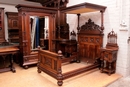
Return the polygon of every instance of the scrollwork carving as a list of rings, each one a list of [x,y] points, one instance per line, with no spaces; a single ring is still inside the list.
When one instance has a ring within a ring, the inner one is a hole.
[[[88,28],[89,30],[96,29],[100,29],[98,30],[102,29],[98,26],[100,25],[98,25],[91,21],[93,20],[89,19],[88,22],[85,23],[85,25],[81,26],[81,29],[87,30]]]
[[[101,27],[93,22],[91,21],[93,20],[89,19],[88,22],[87,22],[83,25],[82,25],[80,30],[79,33],[83,33],[88,34],[86,33],[90,34],[88,33],[95,34],[101,34],[102,32]]]

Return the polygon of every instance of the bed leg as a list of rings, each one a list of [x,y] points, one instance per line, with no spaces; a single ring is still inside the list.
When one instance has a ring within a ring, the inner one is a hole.
[[[62,86],[63,82],[63,77],[61,69],[58,70],[58,74],[57,81],[58,79],[57,84],[60,86]]]
[[[58,83],[57,81],[58,86],[62,86],[63,82],[62,79],[60,82],[58,79]]]

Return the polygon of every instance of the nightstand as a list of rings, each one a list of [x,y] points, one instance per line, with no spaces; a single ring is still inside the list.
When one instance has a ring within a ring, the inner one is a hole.
[[[101,69],[100,69],[102,73],[105,72],[107,72],[109,76],[110,75],[113,73],[115,73],[116,69],[116,65],[117,55],[118,50],[117,39],[117,34],[114,34],[116,33],[112,30],[110,33],[109,32],[107,36],[108,38],[107,44],[105,48],[100,48],[101,54],[101,59],[100,57],[101,63]]]
[[[108,72],[109,76],[110,75],[113,73],[115,73],[116,67],[117,54],[118,48],[111,48],[113,49],[109,48],[101,48],[101,72]]]

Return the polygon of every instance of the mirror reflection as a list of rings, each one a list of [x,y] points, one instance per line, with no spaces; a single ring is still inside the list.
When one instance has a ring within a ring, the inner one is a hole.
[[[31,45],[31,50],[34,51],[36,50],[39,45],[42,49],[46,50],[50,49],[48,47],[49,42],[48,41],[49,35],[48,30],[49,32],[49,17],[47,16],[42,17],[36,16],[30,16],[30,29],[31,27],[30,31]]]

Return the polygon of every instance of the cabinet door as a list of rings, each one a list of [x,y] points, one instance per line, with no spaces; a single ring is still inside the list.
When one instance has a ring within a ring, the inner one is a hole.
[[[13,19],[14,18],[9,18],[8,21],[8,25],[9,29],[18,29],[18,19],[17,18]]]
[[[18,13],[12,12],[6,12],[8,20],[8,29],[18,29]]]
[[[6,12],[8,23],[8,37],[9,41],[15,43],[19,43],[19,29],[18,26],[19,28],[18,23],[18,13],[16,12]]]

